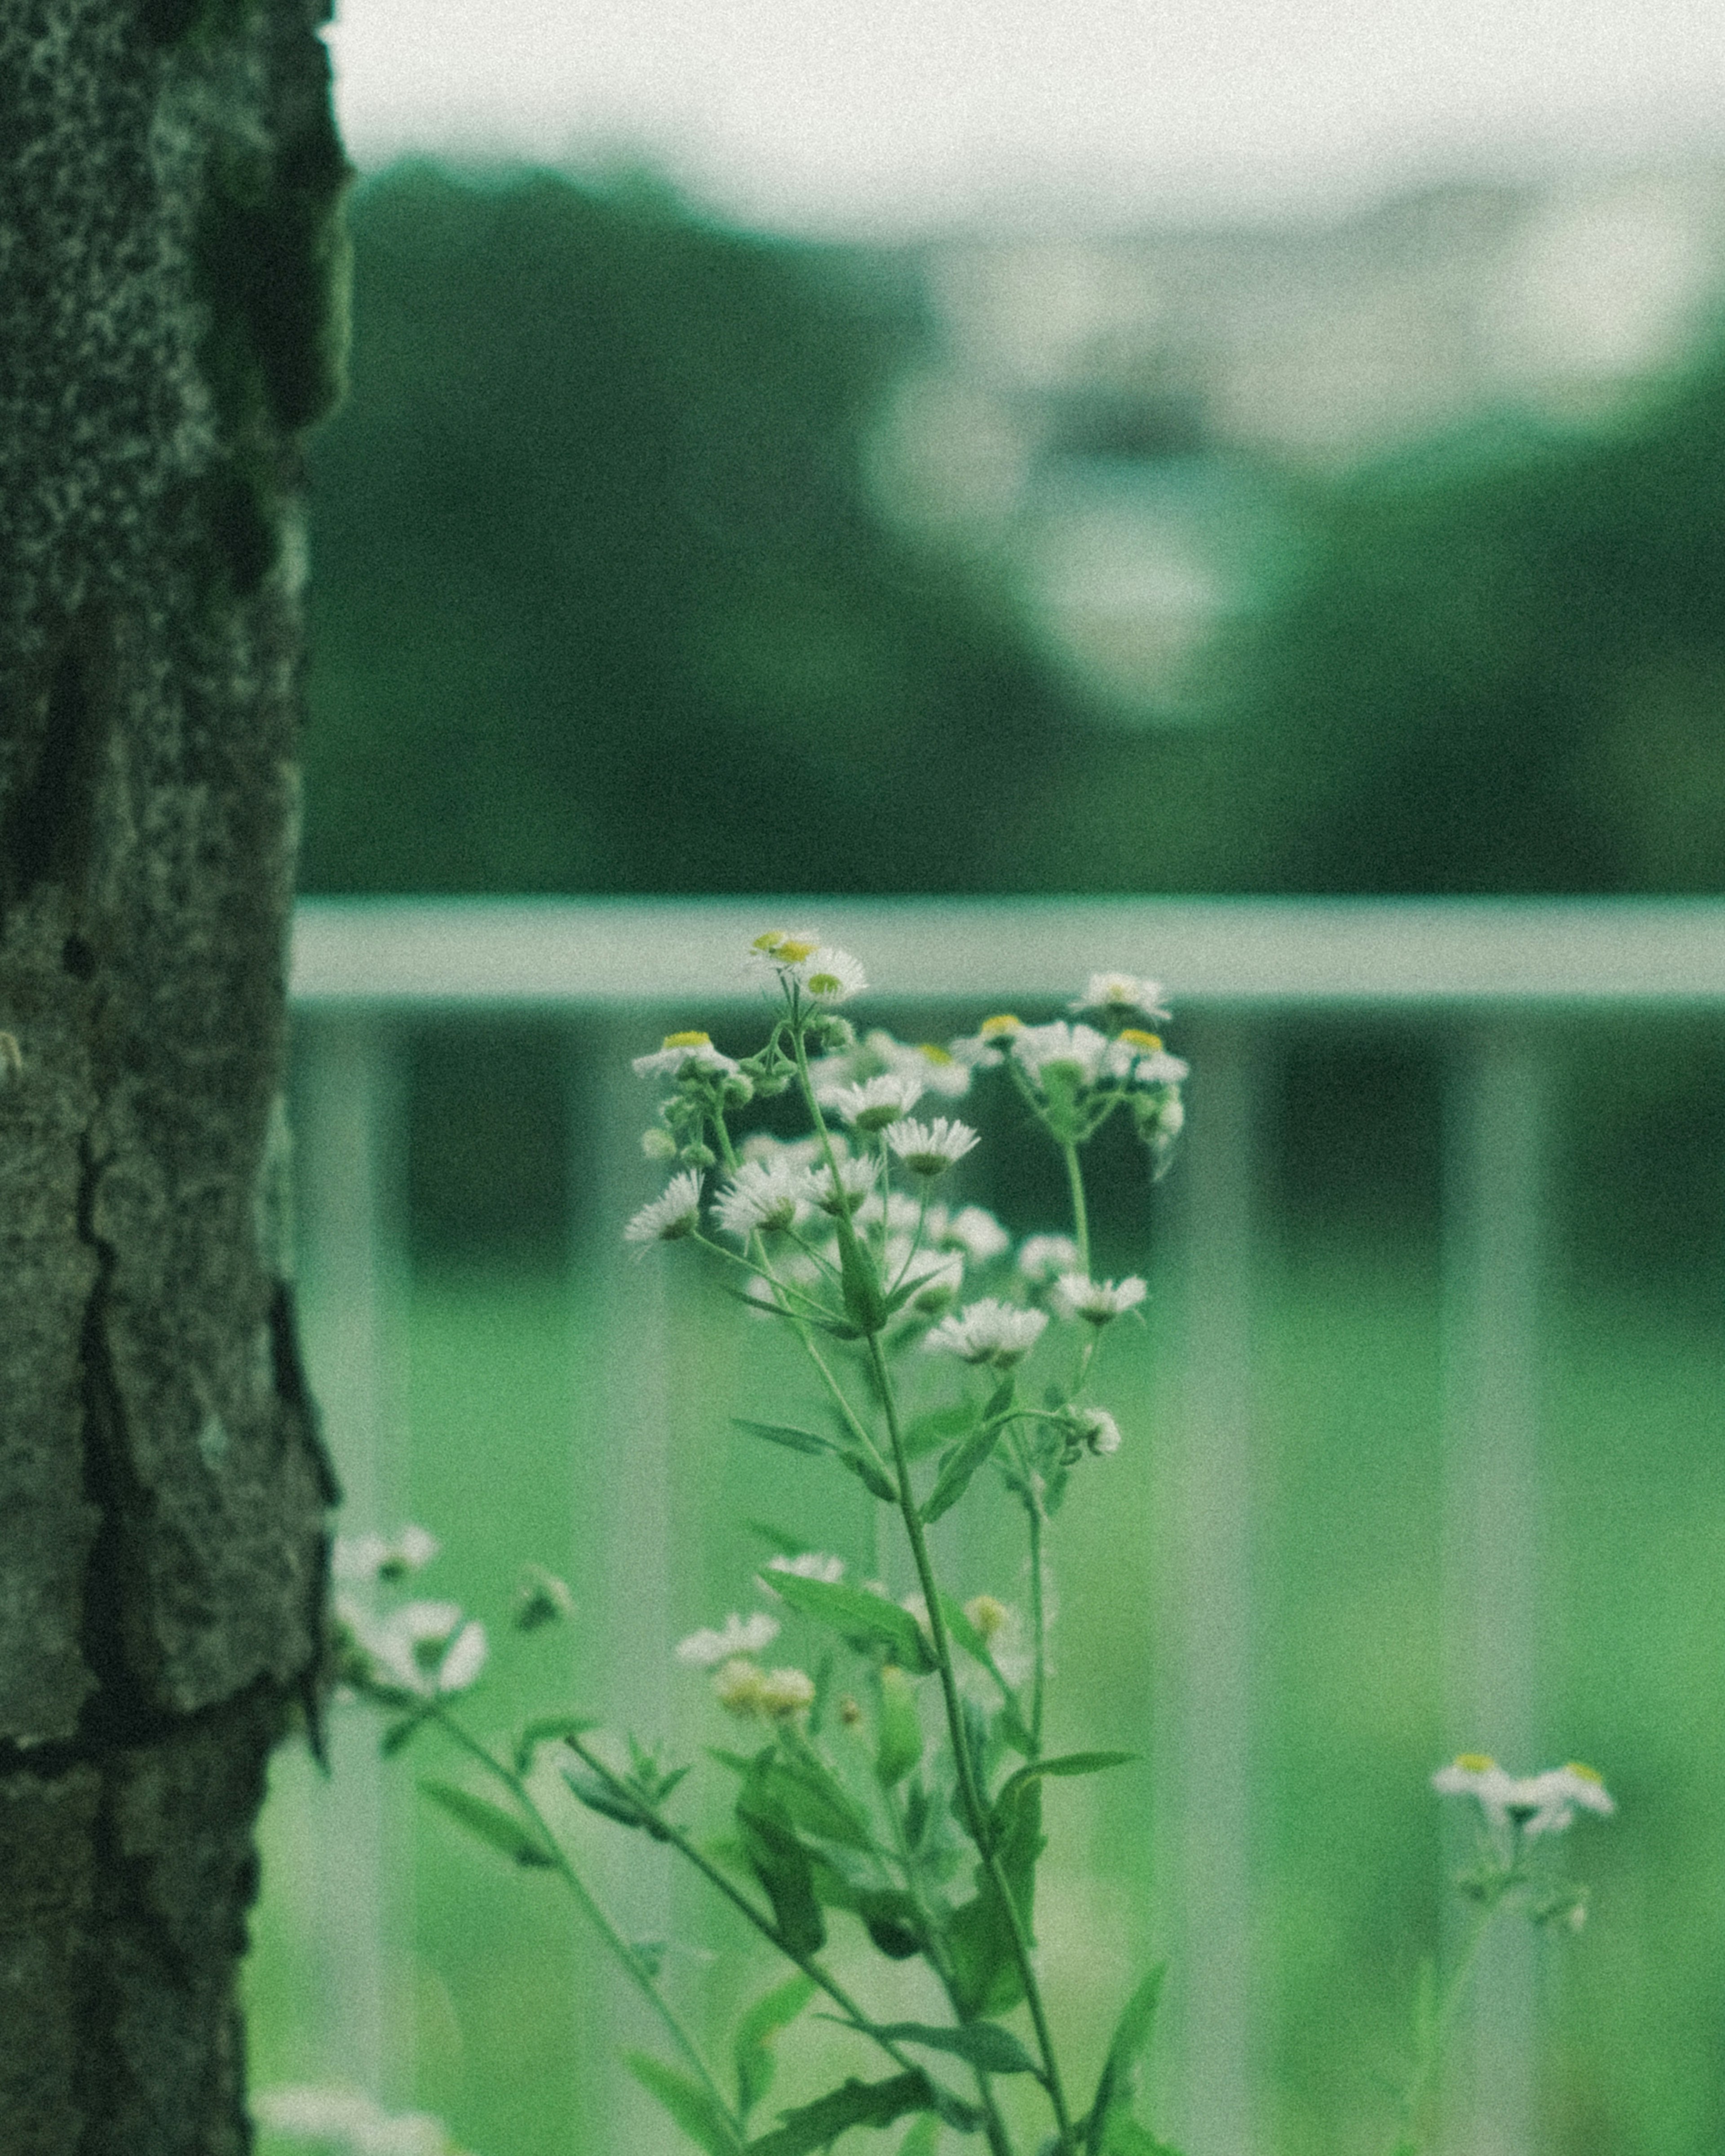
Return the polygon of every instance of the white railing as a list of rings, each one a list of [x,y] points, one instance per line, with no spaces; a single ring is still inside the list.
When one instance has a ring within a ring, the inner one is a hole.
[[[1177,1261],[1184,1314],[1172,1440],[1158,1463],[1154,1536],[1158,1658],[1156,1717],[1161,1930],[1177,1968],[1163,2082],[1167,2127],[1192,2156],[1251,2156],[1262,2140],[1260,2039],[1249,1946],[1253,1880],[1251,1291],[1262,1026],[1309,1012],[1419,1013],[1446,1036],[1443,1574],[1446,1742],[1527,1761],[1538,1740],[1532,1618],[1538,1562],[1535,1315],[1539,1296],[1543,1079],[1529,1015],[1553,1009],[1725,1008],[1725,905],[1706,902],[973,901],[304,901],[296,915],[291,986],[301,1061],[295,1116],[312,1368],[355,1527],[390,1525],[402,1512],[406,1435],[388,1342],[404,1265],[397,1021],[438,1012],[622,1014],[676,1004],[701,1017],[755,995],[738,955],[762,925],[809,922],[862,956],[885,997],[964,1005],[1060,999],[1091,966],[1124,965],[1167,982],[1194,1069]],[[328,1966],[330,2070],[380,2092],[401,2071],[387,1990],[389,1910],[400,1907],[367,1737],[347,1739],[327,1805],[342,1815],[300,1851],[311,1891],[347,1912]],[[1526,2156],[1534,2140],[1529,1976],[1523,1947],[1508,1941],[1481,1976],[1453,2080],[1451,2146],[1475,2156]],[[610,1409],[634,1431],[628,1622],[665,1630],[664,1407],[639,1385]],[[620,1159],[642,1115],[620,1052],[612,1123]]]

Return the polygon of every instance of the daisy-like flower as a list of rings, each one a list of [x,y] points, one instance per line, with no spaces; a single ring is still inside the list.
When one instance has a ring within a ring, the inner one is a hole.
[[[1085,993],[1068,1006],[1075,1013],[1096,1009],[1115,1016],[1137,1012],[1153,1019],[1167,1020],[1170,1014],[1161,1001],[1164,991],[1159,983],[1122,973],[1106,972],[1091,974]]]
[[[927,1123],[906,1118],[894,1123],[886,1131],[886,1143],[912,1175],[930,1179],[943,1173],[978,1143],[978,1133],[962,1122],[941,1117]]]
[[[380,1578],[395,1580],[418,1571],[438,1554],[441,1546],[437,1538],[422,1527],[409,1524],[393,1540],[374,1533],[353,1537],[336,1537],[331,1553],[331,1573],[338,1583],[365,1585]]]
[[[1609,1816],[1616,1808],[1597,1772],[1576,1762],[1527,1777],[1512,1777],[1487,1754],[1463,1754],[1431,1776],[1432,1786],[1440,1793],[1470,1796],[1478,1802],[1489,1825],[1499,1830],[1512,1823],[1522,1826],[1528,1836],[1560,1832],[1569,1827],[1579,1808]]]
[[[475,1620],[464,1624],[460,1606],[450,1602],[416,1600],[380,1616],[344,1595],[336,1598],[336,1615],[369,1665],[373,1682],[426,1698],[465,1691],[479,1677],[487,1656],[488,1645],[484,1626]]]
[[[631,1067],[638,1075],[670,1075],[680,1078],[691,1075],[735,1076],[738,1071],[738,1063],[715,1049],[707,1033],[691,1030],[665,1035],[660,1050],[634,1059]]]
[[[755,937],[748,948],[747,958],[751,964],[786,973],[805,965],[822,947],[819,933],[811,930],[786,932],[774,929]]]
[[[922,1218],[922,1209],[917,1199],[902,1192],[875,1190],[858,1205],[853,1217],[858,1228],[872,1228],[883,1223],[891,1236],[913,1235]],[[930,1220],[937,1209],[930,1208]]]
[[[946,1099],[960,1099],[969,1089],[973,1069],[955,1057],[947,1049],[934,1043],[903,1044],[883,1029],[875,1029],[865,1036],[863,1050],[888,1072],[916,1079],[923,1091]]]
[[[1062,1316],[1081,1319],[1099,1327],[1142,1302],[1147,1291],[1146,1281],[1132,1276],[1117,1282],[1094,1281],[1076,1271],[1061,1274],[1055,1283],[1054,1297]]]
[[[822,947],[795,970],[804,995],[819,1005],[830,1008],[844,1003],[866,989],[866,976],[860,962],[849,953],[835,947]]]
[[[1049,1073],[1055,1070],[1070,1073],[1077,1084],[1089,1086],[1096,1081],[1110,1045],[1107,1037],[1088,1025],[1055,1021],[1045,1025],[1023,1028],[1011,1038],[1011,1050],[1029,1077],[1040,1089],[1046,1091]]]
[[[957,1354],[967,1362],[1005,1368],[1019,1362],[1034,1347],[1048,1322],[1045,1312],[1014,1307],[992,1298],[984,1298],[944,1318],[927,1337],[926,1347]]]
[[[930,1241],[940,1247],[960,1250],[972,1265],[983,1265],[1006,1251],[1011,1240],[993,1214],[981,1206],[971,1204],[950,1215],[944,1206],[930,1206],[925,1230]]]
[[[983,1019],[976,1034],[953,1040],[949,1045],[949,1052],[955,1061],[973,1070],[996,1066],[1004,1060],[1004,1052],[1024,1029],[1024,1022],[1014,1014],[999,1014]]]
[[[738,1149],[742,1161],[769,1167],[780,1163],[796,1167],[809,1167],[821,1159],[820,1139],[814,1135],[790,1141],[764,1132],[756,1132],[745,1138]]]
[[[826,1093],[822,1104],[832,1106],[850,1125],[864,1132],[875,1132],[896,1122],[915,1106],[922,1091],[920,1080],[913,1076],[886,1072],[860,1083],[834,1087]]]
[[[851,1158],[840,1154],[836,1157],[836,1176],[823,1164],[809,1170],[806,1188],[814,1203],[831,1216],[851,1209],[871,1191],[875,1178],[877,1164],[872,1158]]]
[[[1129,1079],[1135,1086],[1175,1086],[1189,1075],[1189,1065],[1168,1051],[1158,1034],[1131,1027],[1122,1031],[1111,1044],[1103,1062],[1104,1074],[1112,1078]]]
[[[755,1232],[770,1233],[785,1230],[800,1224],[810,1211],[807,1170],[782,1158],[768,1163],[745,1161],[729,1179],[715,1202],[715,1214],[722,1229],[744,1240]]]
[[[765,1573],[782,1573],[826,1584],[835,1584],[842,1579],[845,1568],[845,1560],[835,1555],[816,1552],[807,1552],[793,1556],[778,1554],[768,1560]],[[761,1584],[771,1590],[773,1583],[762,1574]]]
[[[963,1605],[963,1614],[986,1644],[990,1643],[1007,1627],[1011,1614],[1007,1606],[990,1594],[979,1594]]]
[[[728,1614],[721,1629],[707,1628],[696,1631],[679,1643],[675,1650],[675,1659],[685,1666],[708,1669],[736,1657],[756,1654],[766,1649],[781,1630],[778,1620],[763,1612],[752,1613],[747,1619],[734,1611]]]
[[[1019,1249],[1018,1269],[1026,1280],[1034,1284],[1046,1284],[1062,1274],[1076,1273],[1081,1255],[1077,1244],[1071,1238],[1058,1235],[1037,1235],[1027,1238]]]
[[[628,1223],[624,1231],[624,1240],[644,1244],[678,1240],[692,1234],[698,1225],[701,1178],[697,1170],[689,1169],[674,1177],[661,1196],[642,1207]]]
[[[744,1657],[735,1657],[726,1661],[715,1671],[712,1681],[715,1695],[725,1709],[743,1719],[757,1718],[762,1712],[762,1690],[766,1676],[757,1663]]]

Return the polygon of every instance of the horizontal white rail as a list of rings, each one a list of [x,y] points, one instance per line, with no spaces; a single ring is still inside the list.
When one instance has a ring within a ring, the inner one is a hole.
[[[1090,965],[1142,968],[1188,1001],[1240,1008],[1725,1003],[1725,900],[989,899],[340,899],[301,900],[295,916],[291,993],[300,1006],[492,1008],[697,1001],[704,1009],[760,996],[739,956],[763,927],[813,926],[862,957],[880,993],[897,998],[1070,996],[1076,972]]]

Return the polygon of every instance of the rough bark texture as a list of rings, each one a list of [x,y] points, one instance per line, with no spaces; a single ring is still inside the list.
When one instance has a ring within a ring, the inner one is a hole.
[[[252,1835],[269,1749],[316,1680],[330,1484],[297,1361],[287,1262],[281,1106],[286,929],[292,883],[299,628],[298,433],[331,401],[339,341],[341,157],[315,0],[0,0],[0,1019],[22,1055],[0,1089],[0,2143],[8,2156],[208,2156],[249,2147],[235,1978],[257,1873]]]

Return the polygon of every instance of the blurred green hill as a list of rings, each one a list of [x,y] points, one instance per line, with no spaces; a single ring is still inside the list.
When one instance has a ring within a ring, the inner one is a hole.
[[[1499,419],[1331,480],[1278,480],[1296,542],[1275,601],[1219,653],[1218,690],[1204,723],[1132,731],[1113,726],[1038,642],[999,574],[893,530],[872,506],[864,473],[874,415],[927,333],[903,259],[747,236],[716,227],[648,180],[600,185],[526,167],[465,176],[413,164],[373,177],[356,195],[353,393],[314,443],[314,606],[304,880],[314,891],[1699,891],[1725,888],[1725,362],[1673,384],[1611,432]]]

